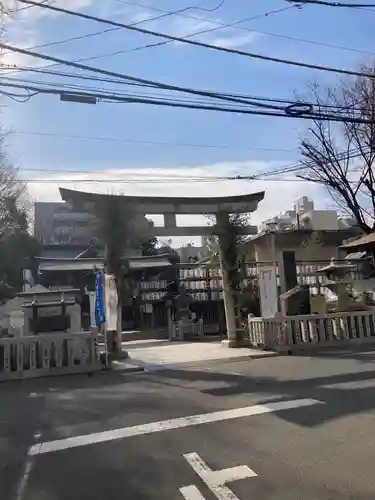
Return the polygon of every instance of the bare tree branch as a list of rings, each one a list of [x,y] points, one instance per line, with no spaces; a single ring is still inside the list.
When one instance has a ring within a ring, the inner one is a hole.
[[[319,112],[324,116],[327,106],[333,106],[341,110],[345,109],[346,114],[353,119],[360,117],[371,121],[364,124],[355,123],[351,120],[341,124],[334,124],[327,120],[315,120],[309,129],[307,136],[302,139],[300,147],[304,169],[300,178],[325,186],[335,202],[345,211],[351,214],[356,220],[360,228],[367,234],[375,228],[375,181],[373,168],[375,157],[375,84],[372,78],[357,77],[344,80],[334,87],[322,88],[315,82],[310,88],[310,92]],[[373,69],[367,67],[368,72],[373,74]]]

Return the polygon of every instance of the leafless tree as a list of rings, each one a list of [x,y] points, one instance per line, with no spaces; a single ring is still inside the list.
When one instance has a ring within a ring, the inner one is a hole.
[[[0,130],[0,301],[7,300],[22,289],[22,269],[30,269],[36,274],[37,264],[35,257],[39,254],[40,248],[36,240],[30,235],[28,213],[30,206],[27,196],[25,183],[19,180],[17,169],[11,164],[6,155],[5,142],[6,135]]]
[[[19,179],[17,168],[10,163],[7,157],[5,146],[5,139],[6,135],[0,128],[0,236],[9,230],[13,230],[18,228],[25,229],[27,212],[29,206],[26,194],[26,184]]]
[[[316,110],[322,115],[323,119],[314,120],[308,131],[307,135],[301,141],[300,149],[303,157],[302,163],[305,168],[303,172],[299,177],[325,186],[336,203],[348,214],[354,217],[360,227],[365,233],[369,233],[375,229],[375,189],[373,165],[375,157],[375,78],[361,76],[343,80],[337,85],[327,88],[323,88],[318,84],[314,84],[311,89],[312,101],[317,103]],[[342,123],[334,123],[323,117],[329,113],[342,113],[349,119]],[[362,73],[374,74],[374,68],[362,66]],[[357,123],[358,118],[367,120],[369,123]]]

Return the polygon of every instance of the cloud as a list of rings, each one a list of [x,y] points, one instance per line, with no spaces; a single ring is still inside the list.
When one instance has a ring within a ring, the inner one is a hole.
[[[261,35],[257,33],[248,33],[248,34],[228,36],[214,37],[216,38],[211,39],[211,44],[219,46],[224,46],[229,49],[242,47],[251,43],[258,39]]]
[[[219,19],[192,18],[179,16],[166,16],[154,21],[147,22],[147,19],[155,17],[159,14],[151,9],[128,6],[123,6],[122,12],[116,13],[116,6],[111,3],[107,4],[103,13],[104,4],[96,0],[56,0],[53,5],[76,11],[82,10],[86,11],[93,7],[105,17],[111,13],[111,18],[115,12],[117,18],[124,18],[124,22],[135,23],[140,23],[147,28],[180,37],[185,37],[195,33],[208,31],[193,38],[201,41],[230,48],[239,48],[254,42],[262,35],[255,33],[240,33],[234,28],[221,28],[214,30],[219,26],[215,24],[224,22]],[[14,0],[5,0],[5,9],[15,11],[5,18],[5,39],[8,44],[24,48],[44,43],[42,25],[50,18],[57,18],[60,14],[51,10],[37,7],[25,8]],[[45,63],[35,58],[15,53],[9,52],[1,55],[1,63],[12,68],[19,66],[32,66],[36,67]],[[178,42],[174,42],[175,46],[182,45]],[[109,10],[109,4],[114,8]]]
[[[43,22],[46,18],[57,17],[59,13],[43,8],[31,6],[26,9],[27,5],[23,5],[13,0],[6,0],[4,6],[5,11],[9,12],[4,21],[4,33],[2,38],[6,43],[22,48],[27,48],[44,42],[42,35],[43,31],[38,22]],[[1,55],[1,63],[5,66],[36,66],[46,64],[44,62],[32,57],[12,52],[6,52]],[[97,0],[56,0],[52,5],[78,11],[87,9],[93,5]]]
[[[30,5],[22,4],[15,0],[6,0],[2,2],[4,10],[7,14],[4,18],[4,25],[6,29],[17,27],[21,29],[27,27],[31,29],[33,24],[42,19],[45,18],[55,17],[62,14],[46,8]],[[86,9],[94,5],[97,0],[55,0],[51,5],[71,10],[78,11]]]
[[[291,176],[285,177],[281,180],[267,181],[252,181],[238,180],[218,181],[217,177],[226,176],[247,175],[281,167],[279,162],[261,162],[250,161],[246,162],[221,163],[212,165],[204,165],[193,168],[163,169],[155,168],[116,170],[106,169],[98,173],[48,175],[40,178],[49,179],[46,181],[29,183],[28,189],[30,197],[35,201],[61,201],[58,186],[90,192],[113,194],[156,196],[196,196],[204,198],[210,196],[228,196],[265,191],[265,200],[260,203],[258,211],[251,215],[251,224],[259,225],[263,220],[292,208],[294,201],[302,195],[314,198],[318,207],[321,194],[320,189],[317,185],[302,182]],[[191,225],[206,225],[206,218],[202,216],[187,215],[177,217],[177,223],[182,226]],[[175,247],[190,241],[199,244],[199,238],[172,239]],[[162,223],[162,216],[151,216],[157,225]],[[204,181],[196,182],[192,179],[205,177]],[[25,173],[25,177],[31,177],[31,173]],[[97,180],[100,182],[88,182],[88,180]]]
[[[225,22],[219,19],[206,19],[197,15],[196,18],[184,17],[186,14],[165,17],[158,20],[147,22],[147,19],[155,17],[155,12],[151,13],[149,9],[138,10],[129,17],[131,23],[140,23],[150,30],[159,31],[178,37],[188,37],[195,33],[199,33],[193,39],[230,48],[237,48],[252,43],[263,35],[256,33],[245,33],[239,34],[238,30],[234,27],[220,27],[220,24],[225,24]],[[181,45],[178,41],[174,45]],[[191,14],[186,13],[187,17]]]
[[[34,45],[38,43],[35,34],[32,30],[26,28],[22,31],[16,30],[8,30],[6,38],[5,43],[16,46],[22,48],[27,48]],[[1,64],[7,67],[8,66],[12,67],[19,66],[36,66],[38,63],[37,59],[26,55],[10,51],[6,51],[1,54]]]

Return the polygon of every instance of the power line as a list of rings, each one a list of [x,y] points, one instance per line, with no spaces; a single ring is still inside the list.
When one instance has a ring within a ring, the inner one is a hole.
[[[332,1],[316,0],[286,0],[287,2],[292,3],[306,4],[315,5],[320,5],[332,7],[345,8],[353,8],[373,11],[370,9],[375,7],[375,4],[358,4],[336,1],[330,2]]]
[[[124,81],[114,78],[106,78],[94,76],[89,76],[85,74],[68,73],[60,71],[38,69],[26,67],[24,70],[44,74],[59,76],[81,80],[97,81],[124,85]],[[285,98],[271,98],[240,94],[230,93],[229,94],[221,93],[221,95],[242,99],[262,101],[284,104],[288,106],[292,105],[296,102]],[[2,77],[3,80],[21,82],[28,84],[39,84],[49,86],[57,85],[61,87],[67,86],[67,84],[59,82],[55,83],[48,81],[39,81],[10,77]],[[320,104],[319,102],[319,108],[342,111],[344,111],[348,108],[336,105]],[[137,87],[143,87],[153,89],[155,85],[132,82],[127,82],[126,85]],[[98,89],[91,87],[87,87],[71,84],[70,88],[79,88],[86,91],[97,91],[102,92],[102,88]],[[119,93],[118,89],[114,90],[106,89],[107,92],[112,92],[118,95]],[[360,113],[362,110],[352,110]],[[314,102],[309,104],[315,106]],[[120,95],[124,95],[122,91]],[[148,92],[146,96],[150,95]]]
[[[29,67],[19,67],[19,70],[15,72],[10,71],[5,74],[8,75],[12,75],[15,73],[20,73],[24,71],[56,76],[61,76],[65,78],[71,78],[79,80],[85,80],[102,82],[109,83],[119,84],[124,85],[124,81],[119,79],[111,78],[106,78],[95,76],[90,76],[85,74],[71,73],[62,72],[62,71],[47,70],[39,68]],[[154,88],[154,85],[139,84],[132,82],[127,82],[126,85],[132,86],[143,87],[147,87]],[[8,80],[15,81],[23,81],[27,82],[27,80],[23,80],[18,78],[1,76],[1,78]],[[48,82],[42,82],[46,84]]]
[[[26,135],[48,137],[69,139],[76,140],[86,140],[105,141],[153,145],[158,145],[176,147],[190,147],[206,149],[235,150],[262,152],[293,152],[293,149],[269,148],[262,148],[238,146],[234,146],[219,144],[213,144],[193,143],[162,141],[148,140],[132,139],[128,138],[116,137],[73,135],[32,131],[17,130],[11,133],[14,135]]]
[[[276,10],[270,11],[262,14],[247,18],[241,19],[232,23],[226,24],[213,21],[195,16],[184,15],[181,11],[165,11],[158,8],[133,2],[124,2],[117,0],[119,2],[137,6],[163,13],[163,15],[175,15],[186,18],[209,22],[216,25],[216,27],[211,28],[192,33],[182,38],[186,39],[201,34],[217,31],[224,28],[230,28],[251,31],[250,29],[239,27],[239,24],[265,17],[299,7],[298,5],[295,5]],[[170,40],[140,46],[129,49],[83,58],[73,61],[76,62],[81,62],[99,59],[105,57],[109,57],[168,44],[174,42]],[[123,27],[116,27],[89,34],[70,38],[60,41],[47,43],[47,44],[30,47],[27,50],[33,50],[36,48],[42,48],[54,44],[54,45],[71,41],[78,40],[85,38],[100,35],[109,32],[121,30]],[[41,67],[42,69],[60,66],[59,62],[54,64],[46,65]],[[139,22],[131,24],[130,26],[135,26],[144,22],[152,20],[152,18],[150,18]],[[19,72],[16,70],[10,72],[13,74]],[[198,7],[190,7],[185,9],[187,10]]]
[[[43,70],[29,68],[36,73],[48,74],[78,79],[88,80],[119,84],[124,84],[122,80],[82,75],[78,75],[74,73],[67,73],[59,71]],[[250,101],[262,101],[283,104],[287,106],[292,106],[296,102],[289,99],[272,98],[230,93],[231,94],[225,94],[221,93],[221,95],[242,99],[246,99]],[[48,81],[39,81],[10,77],[2,77],[3,80],[20,82],[27,84],[33,84],[49,86],[67,87],[69,85],[61,82],[56,83]],[[338,106],[336,105],[320,104],[309,103],[313,107],[318,104],[320,110],[321,108],[338,111],[346,111],[347,107]],[[91,87],[87,87],[74,84],[70,84],[70,88],[79,89],[90,92],[90,91],[103,92],[102,88],[99,89]],[[155,85],[149,85],[132,82],[127,82],[127,85],[137,87],[142,87],[154,89]],[[130,94],[121,92],[117,90],[106,89],[106,92],[110,92],[122,96]],[[357,111],[360,116],[361,113],[361,109],[352,111]],[[153,95],[148,92],[145,97]]]
[[[94,98],[108,102],[137,103],[162,106],[199,110],[224,112],[249,115],[283,117],[305,119],[316,119],[337,122],[343,122],[360,123],[364,124],[373,123],[371,120],[360,118],[340,116],[335,114],[321,114],[298,112],[299,113],[287,112],[288,108],[292,109],[293,106],[306,105],[297,103],[285,108],[269,106],[275,110],[264,110],[247,109],[243,107],[237,108],[212,105],[178,102],[170,100],[161,100],[145,98],[123,97],[107,94],[76,92],[67,92],[66,89],[46,89],[36,86],[6,83],[0,83],[0,86],[19,88],[24,89],[35,94],[41,93],[57,95],[61,95],[68,94],[75,97],[77,102],[87,102],[82,99]],[[249,106],[255,104],[248,102]],[[256,106],[261,106],[257,103]],[[267,105],[262,106],[267,108]]]
[[[57,182],[68,183],[86,182],[103,183],[114,182],[118,183],[141,184],[150,184],[190,182],[201,182],[205,183],[216,182],[224,182],[237,180],[246,181],[254,180],[249,176],[205,176],[207,177],[199,176],[160,176],[156,178],[150,178],[150,175],[147,175],[147,178],[131,178],[133,179],[117,178],[112,179],[110,178],[92,178],[93,175],[102,175],[104,173],[91,172],[86,173],[74,172],[78,175],[91,175],[90,179],[65,179],[67,178],[60,179],[52,178],[30,179],[21,179],[25,182],[34,183],[53,183]],[[34,171],[32,168],[25,171]],[[106,172],[104,175],[109,175]],[[53,173],[51,170],[49,173]]]
[[[150,93],[141,94],[132,92],[119,92],[108,89],[106,92],[99,88],[86,87],[78,85],[71,85],[52,82],[24,81],[20,80],[21,84],[17,84],[16,88],[22,88],[29,91],[31,88],[35,94],[44,93],[57,95],[64,94],[73,94],[79,98],[80,96],[97,98],[98,100],[111,101],[111,100],[122,103],[132,102],[132,98],[138,99],[142,103],[142,99],[155,98],[161,103],[165,101],[168,105],[169,102],[193,104],[211,105],[212,101],[207,99],[199,98],[193,99],[170,97],[164,97],[163,95]],[[238,110],[246,106],[248,106],[252,103],[247,104],[235,103],[230,102],[225,104],[229,108],[236,106]],[[8,81],[2,86],[15,87],[10,82],[14,79],[5,79]],[[34,85],[43,85],[46,87],[34,87]],[[270,106],[272,108],[281,109],[278,107],[274,107]],[[265,104],[261,106],[268,108]],[[77,91],[82,89],[82,93]],[[0,79],[0,87],[2,85]],[[59,88],[55,88],[57,84]]]
[[[41,48],[45,48],[51,46],[53,46],[72,41],[76,41],[91,37],[110,32],[119,30],[122,28],[118,27],[116,28],[112,28],[93,33],[89,33],[84,35],[72,37],[70,38],[58,41],[53,41],[42,44],[32,46],[27,48],[31,50]],[[186,7],[186,8],[175,10],[177,11],[165,12],[159,15],[151,17],[131,24],[131,26],[136,26],[142,24],[146,22],[160,20],[160,19],[174,15],[180,14],[194,7]],[[30,8],[36,5],[31,5],[22,9],[19,9],[16,11]]]
[[[281,175],[281,174],[298,172],[315,166],[314,162],[308,161],[310,162],[304,163],[300,162],[294,165],[287,166],[272,170],[268,171],[261,172],[252,176],[253,179],[257,179],[261,177],[277,175]],[[337,160],[340,161],[361,157],[370,151],[360,151],[357,149],[352,149],[347,152],[339,153],[337,156]],[[328,165],[330,161],[326,161],[325,164]]]
[[[286,166],[282,168],[267,171],[254,174],[250,176],[237,175],[227,176],[176,176],[172,177],[168,176],[160,176],[157,178],[150,178],[149,173],[147,179],[143,178],[123,179],[125,178],[113,179],[62,179],[60,180],[55,178],[41,179],[36,180],[34,179],[29,180],[23,179],[26,182],[43,182],[47,183],[56,182],[80,183],[85,182],[97,182],[102,183],[106,182],[135,183],[147,183],[184,182],[206,182],[229,181],[237,180],[246,181],[269,181],[271,182],[286,181],[291,179],[274,179],[268,178],[276,175],[280,175],[288,173],[293,173],[308,169],[312,161],[306,164],[300,163],[293,165]],[[339,161],[357,158],[362,156],[368,151],[359,152],[356,148],[348,152],[344,152],[338,155]],[[103,172],[89,171],[78,171],[64,171],[64,173],[72,173],[78,175],[103,175]],[[25,169],[26,172],[38,172],[55,173],[54,171],[43,169]],[[356,171],[361,170],[361,168],[354,168],[350,171]],[[104,175],[108,175],[108,172],[104,172]],[[330,163],[327,160],[326,164]]]
[[[198,110],[213,111],[263,116],[283,116],[292,118],[296,118],[298,116],[288,115],[283,115],[282,113],[274,111],[258,111],[250,109],[226,107],[222,107],[215,105],[197,104],[178,101],[143,98],[123,97],[107,94],[76,92],[67,92],[66,89],[46,89],[29,85],[14,84],[6,83],[0,83],[0,86],[19,88],[22,88],[35,94],[41,93],[57,95],[68,94],[81,99],[88,98],[94,98],[108,102],[127,103],[125,104],[137,103],[172,107]],[[343,121],[343,118],[332,116],[333,121]],[[309,119],[314,117],[313,115],[304,117]],[[303,116],[299,115],[298,118],[304,118]]]
[[[221,0],[215,7],[211,8],[205,8],[200,6],[203,4],[199,4],[199,5],[195,7],[191,7],[191,9],[201,10],[207,12],[213,12],[218,10],[225,4],[226,0]]]
[[[238,26],[239,23],[242,23],[257,19],[261,17],[268,17],[273,14],[283,12],[293,7],[300,8],[302,3],[297,0],[296,5],[268,12],[254,17],[242,19],[233,23],[223,23],[219,21],[215,21],[197,16],[184,14],[175,14],[179,17],[211,23],[217,26],[217,28],[199,31],[182,38],[187,38],[201,34],[209,33],[218,29],[230,28],[238,30],[270,36],[314,45],[361,53],[372,55],[375,53],[374,52],[338,45],[332,44],[296,37],[248,28],[249,27]],[[169,12],[152,6],[147,6],[139,3],[120,0],[116,0],[117,2],[142,7],[153,11],[166,13]],[[142,46],[130,50],[130,51],[142,49]],[[143,46],[144,48],[149,48],[149,46]],[[156,46],[159,44],[151,45],[152,46]],[[164,44],[169,42],[161,42]],[[129,51],[124,51],[125,53]]]
[[[224,28],[241,29],[241,30],[250,31],[249,29],[242,27],[237,26],[240,24],[283,12],[295,8],[302,8],[298,5],[294,5],[278,9],[277,9],[264,13],[254,16],[240,19],[231,23],[223,23],[212,21],[202,18],[195,16],[179,15],[183,17],[211,23],[216,24],[216,27],[204,29],[187,35],[181,38],[184,40],[186,40],[192,37],[203,34],[212,33]],[[163,41],[136,47],[122,52],[125,53],[132,52],[165,45],[173,42],[175,40],[167,40]],[[117,2],[141,6],[149,8],[138,3],[121,0],[116,0]],[[157,8],[151,7],[155,10]],[[156,10],[161,11],[160,8]]]
[[[77,17],[84,19],[119,27],[129,30],[166,39],[167,40],[176,41],[192,45],[232,54],[240,55],[256,59],[311,69],[355,76],[359,76],[374,77],[371,75],[358,71],[352,71],[331,67],[306,63],[257,54],[226,47],[218,46],[207,43],[201,42],[154,31],[108,20],[100,17],[92,16],[87,14],[49,5],[43,5],[32,0],[19,0],[21,3],[37,5],[43,8]],[[37,57],[41,57],[41,55],[36,55],[30,51],[8,46],[1,44],[2,48],[18,51],[27,55],[33,55]],[[55,58],[48,59],[55,62],[63,62]],[[42,56],[47,60],[48,56]]]
[[[103,93],[103,88],[97,88],[89,86],[39,80],[34,80],[10,77],[2,77],[2,79],[9,83],[12,82],[24,83],[26,85],[43,85],[49,87],[59,87],[66,89],[81,90],[85,92],[96,92]],[[247,104],[258,105],[258,101],[268,103],[276,103],[279,105],[275,108],[279,109],[281,104],[287,107],[293,106],[296,102],[285,98],[271,98],[262,96],[258,96],[230,93],[232,94],[222,94],[220,95],[241,99],[245,99]],[[117,96],[123,97],[127,96],[144,97],[153,97],[161,98],[159,94],[148,92],[143,94],[135,93],[134,91],[128,92],[119,91],[119,89],[110,89],[106,88],[104,92]],[[319,104],[320,108],[328,109],[332,111],[342,111],[346,109],[341,106],[325,104]],[[93,77],[84,77],[84,79],[114,83],[124,83],[113,79],[105,79]],[[46,73],[61,76],[67,76],[75,78],[73,74],[58,72],[48,72]],[[133,84],[129,83],[130,86],[153,89],[155,89],[155,86],[150,86],[138,84]],[[306,103],[306,105],[315,106],[315,103]],[[200,98],[193,102],[203,102]],[[360,109],[354,110],[361,114]],[[82,78],[77,76],[77,79]],[[266,106],[267,108],[272,106]],[[173,99],[176,100],[175,96]]]
[[[21,11],[27,10],[34,7],[35,6],[29,5],[31,6],[21,7],[23,8],[12,9],[7,11],[6,14],[22,12]],[[47,0],[41,0],[41,2],[39,3],[43,4],[49,1]],[[1,3],[1,9],[3,12],[3,6]]]
[[[239,23],[246,22],[288,10],[294,7],[300,7],[302,3],[298,1],[296,5],[268,12],[249,18],[242,19],[233,23],[223,23],[204,18],[197,16],[189,15],[182,13],[192,9],[196,9],[211,12],[218,9],[225,2],[222,2],[216,7],[212,9],[207,9],[197,6],[188,7],[174,11],[166,11],[156,7],[148,6],[134,2],[115,0],[118,2],[136,6],[163,13],[159,16],[152,17],[132,24],[129,26],[136,26],[143,23],[157,20],[169,16],[175,15],[179,17],[207,22],[213,24],[218,27],[196,32],[186,36],[186,38],[226,28],[231,28],[243,31],[262,34],[268,36],[300,42],[313,45],[366,54],[371,55],[375,54],[371,51],[322,42],[296,37],[238,26]],[[120,30],[120,27],[116,27],[82,35],[54,41],[28,47],[31,50],[62,44],[73,41],[77,41],[111,32]],[[78,60],[76,62],[94,60],[106,57],[106,58],[114,56],[170,43],[170,41],[153,44],[144,45],[130,49],[112,52],[84,58]],[[58,66],[58,64],[52,64],[44,67],[49,67]],[[35,6],[29,6],[22,9],[26,9]],[[12,71],[13,74],[18,71]]]
[[[0,48],[2,48],[16,52],[46,60],[57,62],[68,66],[109,76],[130,82],[135,82],[153,86],[160,89],[169,90],[197,95],[235,102],[241,102],[240,99],[229,97],[225,95],[213,92],[202,91],[153,81],[139,78],[94,67],[46,55],[12,46],[0,42]],[[328,68],[327,71],[332,71],[359,76],[369,77],[373,78],[373,75],[359,71],[351,71]],[[319,69],[323,69],[323,67],[316,67]],[[248,101],[244,104],[250,104]],[[23,2],[27,0],[19,0]]]
[[[223,23],[196,16],[183,14],[190,9],[197,9],[211,12],[215,10],[225,2],[221,2],[215,9],[204,9],[198,6],[172,11],[166,11],[156,7],[148,6],[134,2],[117,0],[117,2],[136,6],[162,13],[160,16],[152,17],[130,25],[135,26],[145,22],[154,21],[161,18],[175,15],[182,18],[191,19],[214,24],[215,28],[203,30],[191,34],[182,38],[187,38],[221,29],[228,28],[280,38],[309,44],[365,54],[374,55],[374,52],[333,44],[325,43],[317,41],[269,32],[251,29],[246,27],[238,26],[238,24],[274,14],[288,10],[294,7],[300,7],[300,4],[268,12],[249,18],[242,19],[233,23]],[[96,32],[45,43],[28,47],[31,50],[53,46],[73,41],[76,41],[96,36],[110,32],[121,30],[120,26]],[[106,58],[128,53],[170,43],[172,41],[166,41],[141,46],[130,49],[112,52],[84,58],[78,60],[76,62],[94,60],[106,57]],[[56,66],[59,64],[53,64],[44,67]],[[11,71],[13,73],[18,71]]]
[[[26,179],[21,179],[25,182],[30,183],[40,183],[44,184],[55,183],[88,183],[86,182],[95,183],[112,183],[135,184],[154,184],[177,183],[194,183],[198,182],[203,183],[238,181],[238,180],[245,181],[252,181],[257,180],[273,182],[277,182],[277,179],[254,179],[250,176],[222,177],[171,177],[149,178],[145,179],[139,178],[128,179],[120,178],[101,178],[95,179],[91,177],[88,179],[81,179],[73,178],[69,179],[63,178],[61,179],[57,178]],[[95,172],[86,172],[91,176],[98,174]],[[86,175],[83,173],[77,172],[77,175]],[[35,171],[31,169],[26,171]],[[54,173],[51,170],[50,173]],[[108,175],[107,173],[103,175]]]
[[[0,42],[0,47],[5,49],[46,60],[57,62],[61,64],[110,76],[127,81],[140,83],[153,86],[160,89],[169,90],[186,93],[194,95],[209,97],[221,100],[235,102],[245,104],[251,104],[247,101],[230,97],[214,92],[202,91],[153,81],[139,78],[94,67],[54,57],[15,47]]]

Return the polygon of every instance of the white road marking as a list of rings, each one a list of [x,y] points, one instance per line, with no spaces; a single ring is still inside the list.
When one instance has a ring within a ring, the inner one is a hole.
[[[32,446],[29,451],[29,455],[33,455],[44,454],[72,448],[79,447],[137,436],[144,435],[192,426],[229,420],[279,411],[302,407],[306,407],[318,404],[322,404],[322,402],[314,399],[297,399],[299,400],[284,401],[227,410],[166,420],[128,427],[62,439],[43,443]]]
[[[180,488],[179,490],[182,495],[185,499],[186,500],[206,500],[197,487],[193,485],[188,486]]]
[[[24,466],[22,475],[19,482],[16,492],[15,500],[22,500],[25,492],[30,474],[35,464],[36,460],[36,454],[31,454],[30,452],[31,448],[36,447],[41,445],[38,443],[29,448],[26,461]],[[41,432],[34,433],[34,438],[38,441],[41,436]]]
[[[18,486],[15,499],[18,500],[22,500],[24,492],[26,488],[29,476],[35,464],[36,458],[36,456],[28,456],[24,467],[22,476]]]
[[[217,471],[212,471],[197,453],[185,454],[184,457],[194,470],[210,489],[218,500],[239,500],[237,496],[225,485],[229,482],[258,476],[252,469],[245,465]]]

